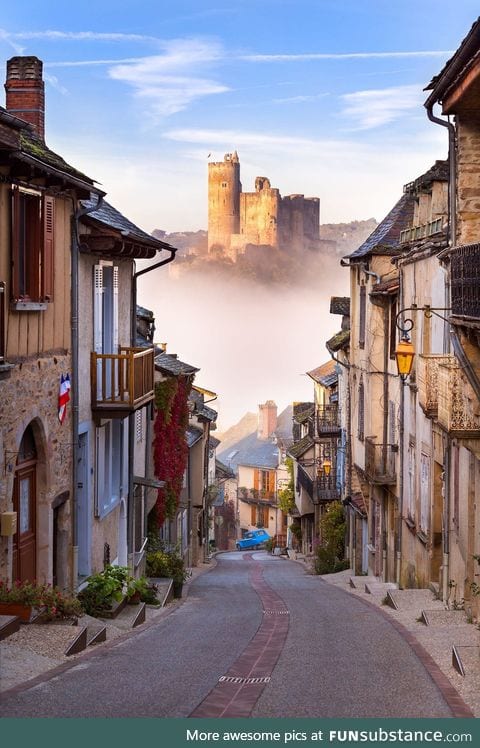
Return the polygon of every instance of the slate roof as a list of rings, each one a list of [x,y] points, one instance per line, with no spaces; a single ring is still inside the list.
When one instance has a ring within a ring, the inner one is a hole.
[[[387,295],[391,294],[396,291],[399,287],[399,276],[391,279],[374,285],[371,290],[370,295]]]
[[[195,426],[189,426],[186,432],[186,438],[188,447],[190,448],[196,443],[203,437],[203,431]]]
[[[314,446],[314,440],[308,435],[302,438],[302,439],[291,446],[288,450],[288,455],[295,459],[297,459],[303,455],[309,449]]]
[[[50,166],[60,171],[70,175],[84,182],[87,182],[93,186],[94,180],[67,163],[62,157],[47,147],[45,144],[34,132],[27,128],[21,132],[20,139],[21,151],[27,155],[37,159]]]
[[[279,463],[278,447],[271,440],[259,440],[255,432],[238,441],[235,446],[223,451],[219,451],[219,456],[223,462],[236,471],[239,465],[263,468],[276,468]]]
[[[326,343],[326,347],[331,353],[335,353],[337,351],[348,347],[350,340],[350,330],[344,330],[339,332],[330,338]]]
[[[106,201],[104,201],[100,207],[83,218],[88,222],[94,221],[102,226],[110,228],[120,232],[126,238],[146,244],[159,250],[166,249],[176,251],[171,245],[155,238],[137,226]],[[94,207],[98,201],[95,200],[84,200],[82,203],[84,207],[89,208]]]
[[[306,373],[311,377],[315,382],[329,386],[324,384],[323,379],[326,377],[328,377],[336,371],[336,364],[333,360],[329,360],[329,361],[318,367]]]
[[[300,405],[304,405],[307,407],[298,410],[294,409],[294,415],[293,417],[294,421],[300,424],[304,423],[314,414],[315,408],[313,403],[303,403]]]
[[[350,315],[350,297],[331,297],[330,302],[330,314],[340,314],[346,316]]]
[[[199,371],[199,369],[178,359],[176,355],[163,352],[155,357],[155,367],[161,371],[174,376],[188,376],[194,374]]]
[[[381,254],[389,254],[394,250],[398,250],[400,232],[412,226],[414,205],[415,200],[412,195],[405,193],[388,214],[361,246],[352,253],[344,258],[354,260],[363,258],[372,253]]]

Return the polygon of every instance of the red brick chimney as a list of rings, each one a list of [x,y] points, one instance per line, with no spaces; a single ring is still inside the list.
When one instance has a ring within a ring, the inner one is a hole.
[[[260,439],[268,439],[277,427],[277,407],[274,401],[269,400],[264,404],[259,404],[258,422],[257,437]]]
[[[44,84],[42,74],[43,62],[34,56],[16,56],[7,61],[7,77],[5,85],[6,93],[6,108],[8,112],[32,124],[39,138],[44,142],[44,115],[45,107]]]

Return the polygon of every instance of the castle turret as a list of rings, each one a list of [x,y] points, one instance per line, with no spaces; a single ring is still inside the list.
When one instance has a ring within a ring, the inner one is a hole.
[[[227,256],[230,252],[230,235],[240,233],[240,211],[239,207],[240,195],[242,189],[240,179],[240,165],[238,155],[236,151],[232,154],[226,154],[223,162],[213,162],[208,165],[208,253],[223,250]]]

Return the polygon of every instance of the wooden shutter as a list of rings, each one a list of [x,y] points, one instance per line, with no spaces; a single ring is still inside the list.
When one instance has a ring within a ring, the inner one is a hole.
[[[45,195],[43,199],[42,211],[43,227],[42,269],[41,286],[41,291],[42,299],[49,302],[53,300],[54,282],[54,231],[55,209],[55,201],[53,197]]]
[[[362,350],[365,346],[365,338],[366,316],[366,288],[363,284],[360,288],[360,308],[359,313],[359,346]]]
[[[251,505],[251,525],[255,526],[256,524],[256,505]]]
[[[260,473],[259,469],[255,468],[254,471],[254,490],[258,491],[260,487]]]
[[[103,267],[100,265],[94,265],[94,281],[93,285],[94,297],[94,352],[101,354],[103,351],[103,271]]]
[[[11,265],[12,269],[11,282],[11,297],[14,301],[20,299],[20,270],[19,253],[20,249],[19,242],[19,231],[20,225],[19,221],[20,209],[20,194],[18,188],[13,187],[11,197]]]
[[[105,464],[106,452],[106,425],[96,428],[96,461],[95,484],[95,502],[96,516],[102,516],[105,510],[106,478]]]
[[[118,266],[113,266],[113,342],[113,352],[117,355],[119,346],[119,316],[118,312],[119,308],[118,304],[119,302],[119,270]]]
[[[5,299],[6,293],[5,282],[0,281],[0,362],[4,362],[6,354],[6,337],[5,333],[6,323],[6,303]]]

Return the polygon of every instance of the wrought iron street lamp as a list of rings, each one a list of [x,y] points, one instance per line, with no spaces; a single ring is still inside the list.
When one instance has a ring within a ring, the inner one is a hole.
[[[423,311],[425,317],[430,318],[434,315],[447,322],[447,318],[437,312],[444,311],[451,311],[451,308],[435,308],[428,305],[421,307],[414,305],[412,307],[401,309],[396,316],[396,326],[402,334],[402,336],[396,348],[395,353],[398,373],[404,383],[411,372],[415,353],[414,347],[409,337],[409,332],[414,328],[414,321],[410,318],[403,319],[404,312],[414,312]]]

